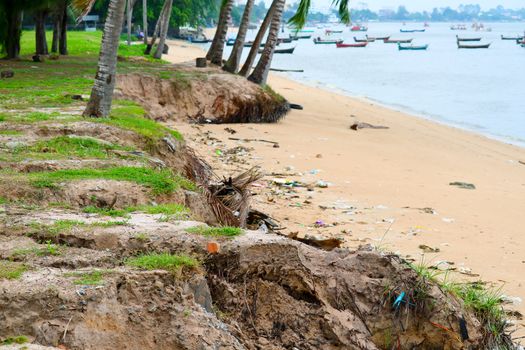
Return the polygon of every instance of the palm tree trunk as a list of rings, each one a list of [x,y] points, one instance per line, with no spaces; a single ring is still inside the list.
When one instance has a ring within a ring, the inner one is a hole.
[[[273,0],[278,2],[277,3],[273,17],[265,47],[257,65],[252,73],[247,79],[258,84],[265,84],[267,79],[268,74],[273,56],[274,51],[278,40],[278,36],[284,7],[286,0]]]
[[[131,10],[131,1],[133,0],[127,0],[126,12],[127,22],[127,43],[129,47],[131,44],[131,21],[132,17]]]
[[[164,2],[164,4],[162,8],[158,18],[155,26],[154,31],[152,38],[145,51],[145,54],[148,55],[150,54],[153,46],[154,46],[160,31],[161,23],[162,25],[163,21],[166,11],[167,2]]]
[[[19,57],[20,51],[20,42],[22,26],[22,22],[23,12],[17,9],[13,6],[11,7],[12,4],[8,2],[6,5],[6,16],[7,28],[5,42],[5,50],[7,55],[6,58],[9,59],[15,59]]]
[[[64,1],[62,11],[60,31],[59,42],[59,51],[61,55],[68,55],[67,40],[67,30],[68,14],[68,10],[67,1]]]
[[[144,36],[143,41],[144,39],[144,44],[147,45],[148,43],[148,30],[147,11],[147,0],[143,0],[143,30]]]
[[[48,11],[46,8],[45,10],[41,10],[36,12],[34,17],[35,21],[35,37],[36,49],[35,53],[38,55],[48,55],[48,47],[46,37],[46,33],[45,22],[47,17]]]
[[[222,59],[225,42],[228,29],[228,21],[232,11],[234,0],[224,0],[220,13],[218,25],[213,39],[212,44],[206,56],[206,58],[212,62],[213,64],[222,65]]]
[[[254,62],[259,50],[260,45],[269,26],[273,16],[277,4],[277,0],[274,0],[271,5],[263,21],[254,41],[247,58],[242,68],[239,73],[241,76],[247,77],[250,73]]]
[[[231,73],[235,73],[238,69],[244,46],[244,43],[248,29],[250,18],[251,13],[255,0],[247,0],[245,8],[239,29],[233,49],[228,60],[224,65],[223,69]]]
[[[126,0],[110,0],[107,18],[104,27],[104,31],[96,76],[90,99],[83,114],[86,117],[107,117],[110,113],[113,94],[116,78],[117,55],[121,30],[123,25]]]
[[[160,31],[159,42],[154,55],[154,58],[159,59],[163,56],[162,55],[164,48],[166,38],[172,11],[173,0],[165,0],[168,4],[166,10],[167,11],[164,16]]]
[[[60,16],[57,15],[54,19],[53,24],[53,36],[52,41],[51,52],[55,53],[58,52],[58,47],[60,32],[60,27],[61,21]]]

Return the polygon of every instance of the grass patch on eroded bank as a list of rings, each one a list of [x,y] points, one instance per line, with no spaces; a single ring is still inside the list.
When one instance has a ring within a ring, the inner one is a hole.
[[[197,234],[205,236],[220,237],[234,237],[239,235],[243,233],[243,230],[237,227],[216,227],[198,226],[197,226],[186,229],[186,231],[189,233]]]
[[[37,187],[56,188],[58,183],[77,180],[92,179],[99,179],[134,182],[140,185],[143,185],[151,189],[152,193],[156,195],[167,194],[171,193],[180,188],[191,190],[195,187],[190,181],[179,175],[174,175],[170,170],[159,170],[143,167],[116,167],[104,169],[70,169],[32,173],[28,175],[33,185]]]
[[[21,263],[8,261],[6,260],[0,260],[0,280],[3,279],[19,279],[23,274],[25,272],[29,269],[28,268],[27,266]]]
[[[172,272],[176,272],[185,267],[190,268],[197,268],[201,264],[195,259],[186,255],[177,255],[165,253],[152,253],[130,258],[126,260],[126,265],[146,270],[164,270]]]

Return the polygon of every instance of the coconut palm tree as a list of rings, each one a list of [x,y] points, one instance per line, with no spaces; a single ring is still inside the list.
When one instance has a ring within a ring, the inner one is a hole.
[[[221,65],[222,63],[222,57],[228,29],[228,23],[231,13],[233,6],[234,0],[223,0],[220,11],[219,20],[215,34],[210,48],[206,56],[206,58],[214,64]]]
[[[143,31],[144,35],[143,40],[145,45],[149,44],[148,43],[148,30],[147,11],[147,0],[143,0]]]
[[[156,51],[154,55],[154,58],[159,59],[162,57],[162,54],[164,50],[164,47],[168,29],[171,16],[173,1],[174,0],[166,0],[167,5],[166,6],[166,12],[163,17],[163,21],[161,24],[160,30],[159,43],[156,49]]]
[[[246,77],[250,74],[252,66],[258,53],[260,45],[274,14],[276,5],[276,1],[273,1],[264,19],[253,43],[247,58],[244,64],[239,73],[239,75]]]
[[[90,98],[83,115],[87,117],[107,117],[110,112],[116,77],[117,55],[121,30],[123,25],[126,0],[111,0],[108,7],[108,14],[105,22],[101,48],[99,58],[98,67]]]
[[[155,26],[153,35],[150,42],[147,46],[145,52],[146,55],[150,54],[151,51],[156,42],[157,39],[159,35],[161,26],[164,21],[164,18],[167,12],[167,8],[166,8],[168,4],[167,1],[165,1],[158,18]]]
[[[284,11],[285,0],[273,0],[276,4],[271,23],[267,39],[261,57],[252,73],[247,79],[258,84],[265,84],[273,56],[276,44],[277,44],[279,31],[281,24],[283,9]]]
[[[242,53],[244,47],[244,43],[248,29],[250,18],[251,12],[254,4],[254,0],[247,0],[243,14],[241,22],[237,35],[235,43],[229,58],[222,69],[229,72],[234,73],[238,70],[239,63]]]

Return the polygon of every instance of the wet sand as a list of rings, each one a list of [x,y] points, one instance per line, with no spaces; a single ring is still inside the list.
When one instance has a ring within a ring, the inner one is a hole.
[[[222,174],[259,164],[268,174],[256,189],[255,207],[273,215],[286,228],[283,233],[298,232],[302,235],[336,236],[344,238],[346,246],[369,244],[410,257],[429,265],[435,265],[445,261],[462,273],[453,274],[451,279],[486,280],[503,287],[503,293],[513,297],[525,298],[525,155],[525,149],[383,107],[368,101],[341,95],[300,84],[274,74],[269,79],[269,85],[292,103],[301,104],[305,110],[293,110],[278,124],[176,126],[193,146]],[[181,62],[203,55],[200,48],[177,44],[167,60]],[[321,180],[328,183],[328,188],[315,187],[311,192],[303,187],[294,188],[295,193],[289,193],[286,188],[273,184],[271,179],[292,180],[313,184]],[[240,154],[241,162],[218,156],[216,150],[223,152],[237,146],[248,147],[248,151]],[[350,125],[357,122],[386,126],[390,129],[372,129],[350,130]],[[229,137],[267,140],[279,142],[279,149],[267,143],[234,141]],[[448,184],[456,181],[474,184],[476,189],[464,189]],[[514,307],[525,315],[525,305],[517,302]],[[423,252],[421,244],[440,251]],[[518,334],[523,334],[524,321],[517,321],[521,328]],[[224,127],[233,129],[238,133],[231,135]],[[272,172],[286,175],[272,176]],[[321,225],[313,224],[320,219]]]

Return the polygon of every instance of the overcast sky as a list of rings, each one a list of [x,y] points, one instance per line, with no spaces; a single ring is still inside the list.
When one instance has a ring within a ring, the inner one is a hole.
[[[478,3],[483,9],[487,9],[502,5],[507,8],[521,8],[525,7],[525,0],[476,0],[472,1],[438,0],[373,0],[367,1],[351,0],[351,6],[357,8],[366,3],[370,9],[375,10],[382,8],[396,8],[401,5],[405,5],[409,11],[414,11],[431,10],[435,7],[444,7],[449,6],[452,8],[456,8],[461,4],[474,4]],[[333,0],[312,0],[313,8],[325,8],[329,7]],[[295,0],[289,0],[288,3],[293,3]]]

